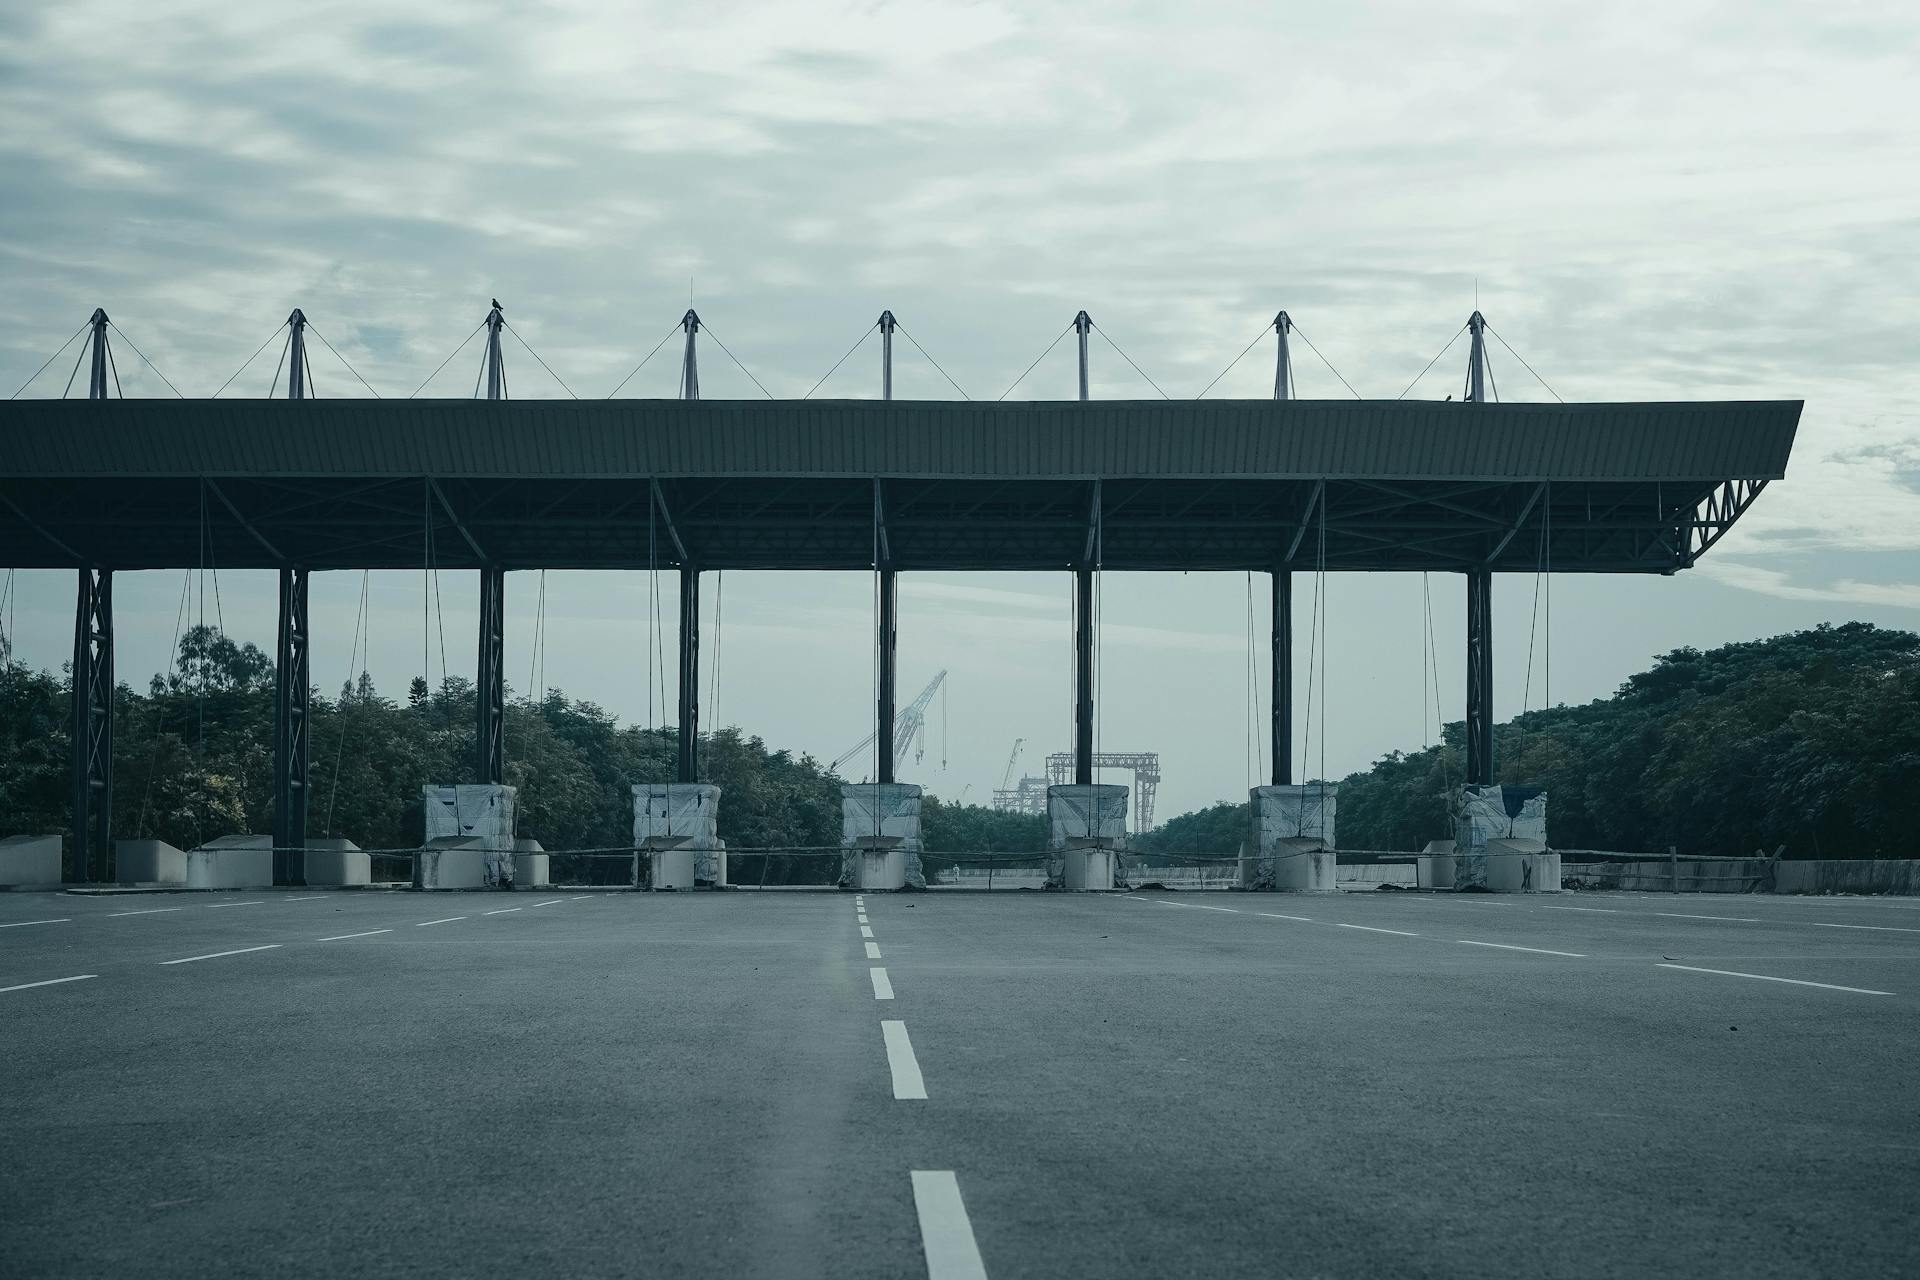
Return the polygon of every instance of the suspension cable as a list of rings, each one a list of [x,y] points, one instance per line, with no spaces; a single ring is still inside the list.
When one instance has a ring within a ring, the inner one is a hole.
[[[676,322],[649,353],[627,374],[605,398],[612,399],[635,376],[636,376],[674,334],[681,331],[681,324]]]
[[[1075,325],[1070,321],[1010,386],[997,397],[995,402],[1004,401],[1009,394],[1020,385],[1033,370],[1054,348]]]
[[[270,343],[273,336],[277,336],[285,325],[275,328],[260,345],[234,373],[213,394],[212,398],[216,399],[233,383]]]
[[[355,367],[343,357],[309,320],[306,326],[334,356],[338,362],[348,370],[376,398],[381,398],[380,393],[369,384],[365,378],[360,375]],[[308,365],[309,371],[309,381],[311,381],[311,366],[309,353]]]
[[[26,380],[8,399],[15,399],[50,366],[54,363],[75,340],[90,327],[91,321],[83,324]]]
[[[1171,399],[1163,389],[1133,361],[1131,357],[1111,338],[1101,326],[1090,321],[1090,327],[1100,334],[1116,352],[1160,394],[1163,399]]]
[[[962,396],[963,400],[971,400],[970,396],[922,346],[913,337],[903,324],[896,319],[895,327],[916,349]]]
[[[829,368],[801,399],[809,399],[867,340],[878,326],[877,319],[873,324],[867,327],[852,347]]]
[[[1231,371],[1264,338],[1265,334],[1274,327],[1273,322],[1267,322],[1251,341],[1194,397],[1196,400],[1204,398],[1208,391]]]
[[[1330,361],[1320,351],[1296,323],[1292,325],[1291,331],[1299,336],[1309,348],[1343,384],[1356,399],[1363,399],[1361,395]]]
[[[1418,383],[1439,361],[1466,330],[1469,325],[1463,324],[1436,355],[1395,399],[1399,400],[1404,398]]]
[[[132,344],[132,338],[127,337],[127,331],[112,320],[108,320],[108,327],[121,337],[121,342],[125,342],[134,355],[138,355],[146,367],[151,368],[159,379],[167,385],[167,390],[172,391],[182,399],[186,399],[168,375],[158,371],[160,366],[146,358],[146,352]],[[108,346],[108,356],[113,349]]]
[[[348,707],[359,693],[354,678],[355,661],[357,656],[361,675],[365,674],[366,651],[370,646],[370,630],[369,571],[363,569],[363,580],[348,666],[348,672],[339,706],[341,724],[329,793],[324,835],[331,837],[340,773],[348,727]]]
[[[773,399],[771,394],[742,362],[737,358],[712,329],[710,325],[702,321],[698,324],[730,359],[754,384],[769,400]]]
[[[558,382],[571,398],[575,399],[579,398],[562,378],[550,368],[544,360],[526,341],[503,316],[502,321],[504,326],[548,373]]]
[[[1558,401],[1565,403],[1564,399],[1558,393],[1504,338],[1489,323],[1486,327],[1501,343],[1541,384]]]
[[[486,323],[483,319],[467,336],[415,390],[408,395],[407,399],[413,399],[430,384],[481,330]]]

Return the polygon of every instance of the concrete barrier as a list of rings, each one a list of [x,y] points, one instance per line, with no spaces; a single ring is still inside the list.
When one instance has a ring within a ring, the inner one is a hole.
[[[1595,862],[1579,861],[1579,853],[1563,854],[1562,882],[1575,882],[1578,887],[1646,892],[1673,892],[1676,882],[1680,892],[1748,893],[1770,891],[1769,859],[1762,858],[1684,859],[1649,858],[1644,860]]]
[[[214,890],[270,888],[273,884],[272,836],[268,835],[231,835],[218,838],[186,852],[186,888],[198,890]]]
[[[0,885],[23,887],[56,886],[61,883],[63,838],[58,835],[31,836],[21,835],[0,839]]]
[[[371,857],[353,842],[343,838],[315,838],[309,840],[303,856],[305,885],[319,887],[361,887],[371,884]]]
[[[1833,860],[1782,860],[1774,864],[1774,891],[1780,893],[1808,894],[1827,893],[1920,895],[1920,859],[1838,859]]]

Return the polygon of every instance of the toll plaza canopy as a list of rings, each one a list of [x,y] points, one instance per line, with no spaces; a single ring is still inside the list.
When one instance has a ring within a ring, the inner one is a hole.
[[[1547,404],[1265,400],[971,403],[912,401],[46,400],[0,407],[0,565],[15,567],[180,568],[600,568],[992,570],[1216,570],[1673,572],[1693,564],[1787,466],[1801,401]]]

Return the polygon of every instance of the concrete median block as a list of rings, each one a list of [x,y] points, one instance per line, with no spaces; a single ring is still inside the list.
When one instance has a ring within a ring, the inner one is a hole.
[[[1115,784],[1058,784],[1047,787],[1049,838],[1046,881],[1050,887],[1081,891],[1106,891],[1116,887],[1117,853],[1125,848],[1129,787]]]
[[[1559,854],[1547,851],[1534,841],[1495,838],[1487,840],[1485,888],[1495,893],[1557,893],[1561,891],[1561,860]]]
[[[1333,843],[1338,784],[1313,783],[1298,785],[1274,785],[1251,788],[1249,795],[1250,833],[1240,864],[1241,888],[1282,892],[1335,892],[1339,867]]]
[[[130,886],[145,886],[183,888],[187,887],[187,856],[185,852],[164,841],[152,839],[119,839],[114,844],[118,884]]]
[[[21,835],[0,839],[0,885],[22,887],[59,885],[62,879],[63,838],[58,835],[29,836]]]
[[[273,883],[272,837],[268,835],[232,835],[218,838],[186,852],[186,887],[190,889],[209,890],[271,888]]]
[[[537,840],[523,837],[515,840],[513,884],[515,888],[546,888],[549,884],[549,858]]]
[[[866,891],[895,891],[909,886],[926,887],[920,857],[922,847],[920,829],[923,790],[916,784],[847,783],[842,785],[842,884]]]
[[[353,842],[342,838],[309,839],[304,855],[304,881],[306,885],[316,887],[359,887],[371,884],[371,857]]]
[[[491,875],[490,859],[498,853],[475,841],[450,839],[436,842],[421,850],[415,861],[415,887],[424,890],[470,890],[496,887],[497,882]]]
[[[498,784],[423,785],[423,816],[427,847],[448,847],[441,842],[460,840],[485,852],[482,861],[486,887],[512,888],[517,789]]]

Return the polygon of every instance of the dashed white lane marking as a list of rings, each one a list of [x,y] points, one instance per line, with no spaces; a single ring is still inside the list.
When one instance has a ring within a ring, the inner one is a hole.
[[[1162,905],[1231,913],[1239,913],[1238,909],[1217,907],[1204,904],[1167,901],[1161,900]]]
[[[924,1080],[912,1047],[904,1021],[884,1019],[881,1023],[895,1099],[900,1100],[925,1100],[927,1096]]]
[[[1410,937],[1420,937],[1418,933],[1353,924],[1343,923],[1336,923],[1335,927]]]
[[[0,994],[91,979],[98,975],[75,975],[73,976],[14,985],[6,987],[0,987]]]
[[[586,900],[594,895],[578,895],[570,898],[567,900],[574,901]]]
[[[1895,993],[1889,992],[1773,976],[1721,970],[1676,964],[1658,963],[1657,967],[1722,976],[1729,976],[1861,994],[1881,996],[1890,996]]]
[[[500,909],[483,913],[488,916],[507,913],[516,912],[523,908],[512,908]]]
[[[1818,927],[1910,933],[1920,933],[1920,929],[1900,927],[1846,924],[1823,922],[1809,922],[1814,927]]]
[[[180,964],[225,957],[279,948],[281,944],[268,944],[259,946],[183,958],[158,963],[164,966]]]
[[[144,909],[112,913],[106,918],[113,918],[180,911],[185,908],[174,907],[176,908],[164,908]]]
[[[463,920],[469,917],[465,916],[443,918],[425,922],[420,922],[414,927],[424,927]]]
[[[871,939],[875,936],[870,925],[861,925],[860,928],[862,938]]]
[[[885,967],[876,967],[869,970],[874,993],[875,1000],[894,1000],[894,993]]]
[[[1458,940],[1461,944],[1523,952],[1575,958],[1586,958],[1584,953],[1574,953],[1533,947],[1468,940]]]
[[[35,925],[70,922],[72,918],[57,918],[53,919],[13,922],[5,924],[0,924],[0,928],[25,927],[31,925]]]
[[[1273,918],[1299,922],[1313,922],[1312,918],[1275,913],[1257,912],[1253,914],[1267,918]]]
[[[857,923],[865,925],[870,923],[869,917],[863,913],[857,916]]]
[[[1617,909],[1562,906],[1543,906],[1542,909],[1596,913],[1618,913]]]
[[[211,909],[216,909],[256,905],[263,905],[265,900],[248,900],[250,901],[236,902],[215,903],[205,904]]]
[[[533,904],[531,905],[537,906],[554,905],[562,903],[566,899],[556,899],[552,900],[548,900]]]
[[[1698,914],[1663,912],[1651,912],[1652,915],[1668,918],[1673,918],[1728,921],[1733,922],[1758,922],[1758,918],[1745,918]]]
[[[320,900],[328,895],[311,895],[284,899],[288,903]]]
[[[986,1280],[986,1272],[953,1171],[915,1171],[910,1172],[929,1280]]]
[[[877,943],[872,941],[867,941],[865,944],[866,954],[868,959],[878,960],[882,958],[880,949]]]
[[[319,941],[326,941],[345,940],[378,935],[392,932],[392,928],[388,928],[343,935],[338,935],[320,938]]]

